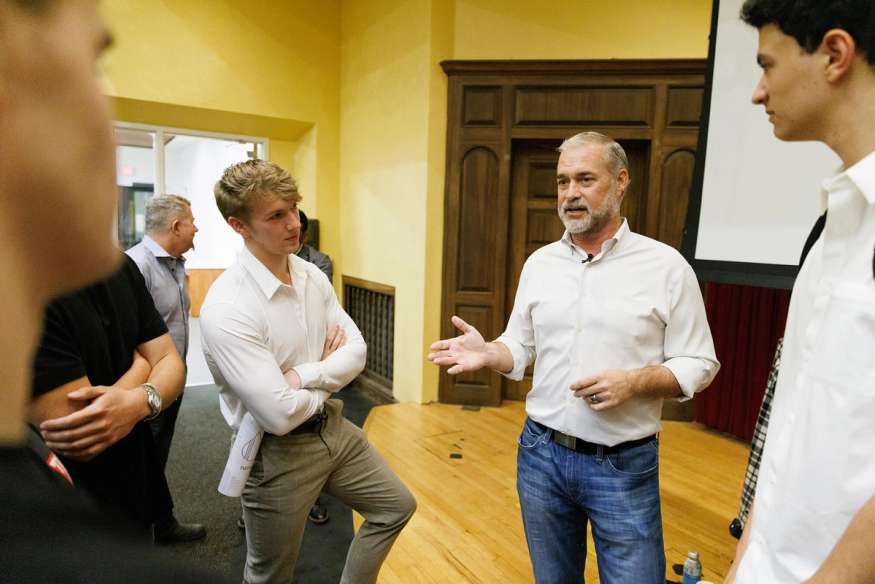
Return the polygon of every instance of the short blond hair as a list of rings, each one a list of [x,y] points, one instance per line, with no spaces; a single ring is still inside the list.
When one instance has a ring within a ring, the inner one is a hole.
[[[184,219],[191,211],[191,202],[186,198],[179,195],[171,194],[162,194],[147,199],[145,207],[145,230],[147,234],[158,233],[162,233],[168,230],[174,221]]]
[[[252,159],[229,166],[215,185],[214,192],[217,205],[221,213],[227,221],[231,216],[244,221],[248,220],[253,207],[256,201],[272,195],[286,201],[300,202],[301,198],[295,179],[284,169],[275,163],[258,159]]]

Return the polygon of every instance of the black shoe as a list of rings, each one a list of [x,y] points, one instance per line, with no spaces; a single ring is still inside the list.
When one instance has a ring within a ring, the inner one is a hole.
[[[206,538],[206,529],[202,524],[192,523],[188,524],[179,522],[175,519],[160,527],[156,524],[154,531],[154,540],[156,545],[168,545],[198,541]]]
[[[743,532],[743,528],[739,518],[734,518],[729,526],[729,531],[732,537],[737,538],[735,539],[740,539]]]
[[[312,523],[319,525],[326,523],[329,519],[328,511],[326,507],[317,501],[309,511],[308,518]]]

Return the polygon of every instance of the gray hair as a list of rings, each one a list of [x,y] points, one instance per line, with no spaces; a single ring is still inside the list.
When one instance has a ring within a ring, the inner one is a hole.
[[[152,197],[147,200],[145,209],[146,233],[160,233],[165,231],[169,228],[173,221],[185,218],[190,211],[191,207],[190,201],[184,197],[173,194],[163,194]]]
[[[564,140],[557,150],[561,152],[592,144],[597,144],[605,146],[606,162],[613,167],[613,172],[616,173],[623,169],[629,170],[628,158],[622,146],[614,140],[606,135],[598,132],[588,131],[584,131]]]

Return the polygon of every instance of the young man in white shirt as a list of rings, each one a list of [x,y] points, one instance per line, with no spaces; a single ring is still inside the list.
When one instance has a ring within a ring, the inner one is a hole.
[[[795,283],[785,331],[782,358],[754,502],[728,582],[782,584],[795,582],[861,584],[875,582],[875,387],[875,115],[875,4],[870,0],[750,0],[742,7],[741,18],[759,30],[758,62],[764,71],[753,95],[753,103],[763,105],[779,139],[790,141],[817,140],[829,146],[843,161],[843,170],[823,183],[823,199],[828,212],[823,233],[804,261]]]
[[[674,248],[631,232],[619,209],[630,179],[626,154],[617,142],[596,132],[584,132],[562,142],[557,170],[558,212],[567,229],[561,240],[534,251],[523,267],[514,307],[504,334],[487,344],[478,331],[454,315],[453,322],[464,335],[432,344],[429,359],[454,374],[489,367],[515,380],[521,379],[527,366],[535,360],[533,386],[526,399],[527,420],[519,440],[517,484],[526,535],[537,583],[581,582],[586,556],[586,525],[591,520],[601,583],[664,584],[665,564],[659,495],[657,442],[663,397],[688,399],[710,383],[718,368],[699,286],[691,268]]]
[[[352,381],[364,367],[366,347],[359,330],[339,304],[330,282],[318,267],[293,255],[300,245],[299,196],[295,180],[276,164],[260,160],[252,160],[229,166],[214,188],[217,205],[230,226],[245,240],[238,262],[225,271],[210,288],[200,313],[205,356],[220,389],[222,413],[235,432],[248,412],[265,432],[242,496],[247,542],[247,557],[243,580],[249,584],[290,583],[308,514],[322,487],[365,517],[349,549],[341,583],[375,583],[379,570],[394,541],[416,509],[413,496],[366,439],[364,433],[341,415],[342,403],[328,397]]]

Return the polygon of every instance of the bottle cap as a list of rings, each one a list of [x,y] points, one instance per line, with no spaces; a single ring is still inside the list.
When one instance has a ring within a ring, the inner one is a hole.
[[[688,553],[688,558],[692,559],[697,560],[699,556],[697,551],[691,550]]]

